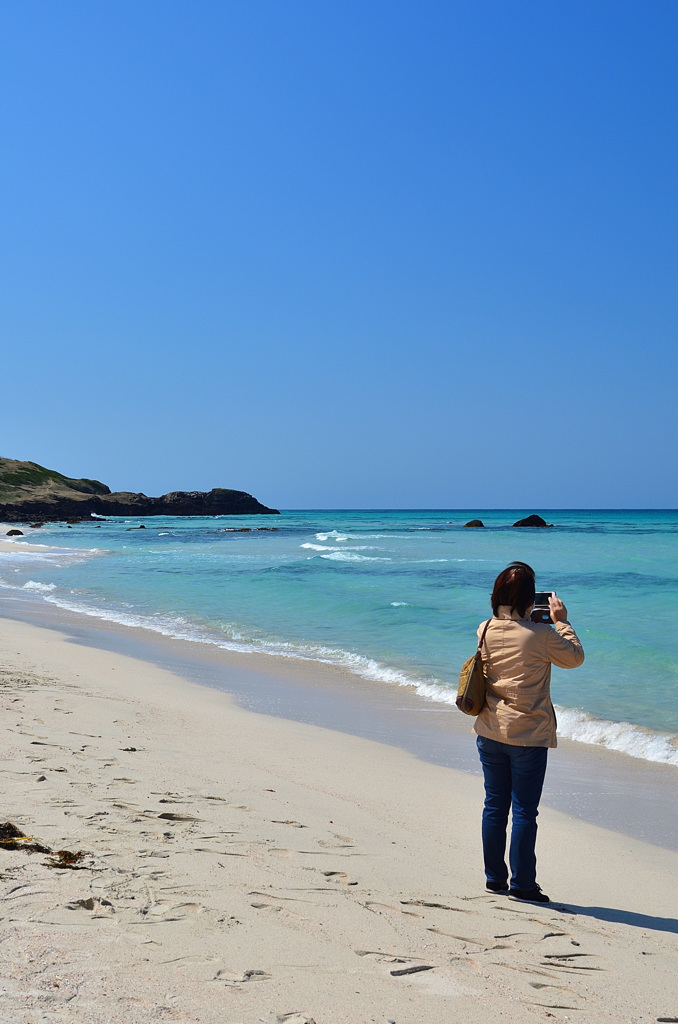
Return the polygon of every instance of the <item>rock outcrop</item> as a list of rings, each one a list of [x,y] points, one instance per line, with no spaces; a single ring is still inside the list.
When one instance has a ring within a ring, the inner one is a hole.
[[[142,493],[122,492],[111,492],[109,487],[96,480],[69,478],[33,463],[0,458],[0,521],[13,522],[81,521],[97,516],[148,516],[159,515],[182,516],[257,515],[279,514],[278,510],[265,506],[247,492],[216,487],[208,492],[190,491],[176,491],[157,497],[150,497]]]
[[[543,518],[536,514],[531,515],[512,524],[516,527],[548,528],[553,526],[553,524],[547,524]]]
[[[478,519],[474,519],[464,524],[464,528],[484,528],[484,523]]]

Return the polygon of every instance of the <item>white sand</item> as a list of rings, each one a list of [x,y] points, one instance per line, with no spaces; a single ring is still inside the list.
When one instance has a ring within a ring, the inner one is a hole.
[[[78,871],[49,867],[46,854],[0,850],[1,932],[0,1021],[20,1024],[47,1022],[112,1024],[160,1020],[229,1024],[268,1022],[335,1024],[566,1020],[612,1022],[678,1017],[678,855],[544,809],[538,847],[541,884],[560,903],[536,907],[484,893],[479,830],[482,788],[478,779],[425,763],[397,749],[331,731],[244,712],[222,693],[192,684],[146,663],[70,643],[52,631],[0,619],[4,803],[0,816],[53,850],[87,851]]]
[[[31,530],[24,525],[10,524],[0,523],[0,552],[7,553],[13,552],[19,555],[27,551],[32,552],[44,552],[47,550],[60,550],[60,549],[37,543],[31,543],[31,539],[39,540],[39,531]],[[8,537],[7,533],[12,530],[20,529],[23,532],[21,536]]]

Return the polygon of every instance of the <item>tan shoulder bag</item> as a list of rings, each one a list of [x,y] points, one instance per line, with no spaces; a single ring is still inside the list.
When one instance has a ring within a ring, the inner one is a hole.
[[[488,619],[481,636],[476,653],[465,662],[461,670],[456,705],[463,713],[473,716],[477,716],[485,705],[486,695],[486,682],[484,674],[481,651],[489,625],[492,619]]]

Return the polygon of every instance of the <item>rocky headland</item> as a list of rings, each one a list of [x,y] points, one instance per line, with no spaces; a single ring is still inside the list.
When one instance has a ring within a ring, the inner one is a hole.
[[[87,519],[98,516],[150,516],[159,515],[182,516],[254,515],[279,515],[278,509],[268,508],[247,492],[223,488],[215,488],[207,492],[193,491],[174,491],[158,497],[150,497],[142,493],[124,492],[112,492],[108,486],[96,480],[70,478],[31,462],[0,458],[0,520],[7,522],[56,521]]]

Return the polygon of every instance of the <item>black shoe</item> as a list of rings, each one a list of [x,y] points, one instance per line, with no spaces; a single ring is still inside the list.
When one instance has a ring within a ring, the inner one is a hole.
[[[491,881],[486,881],[486,889],[491,892],[498,893],[505,893],[509,891],[508,882],[502,883]]]
[[[510,889],[508,895],[510,899],[536,903],[549,903],[550,899],[541,889],[537,884],[534,889],[528,890]]]

